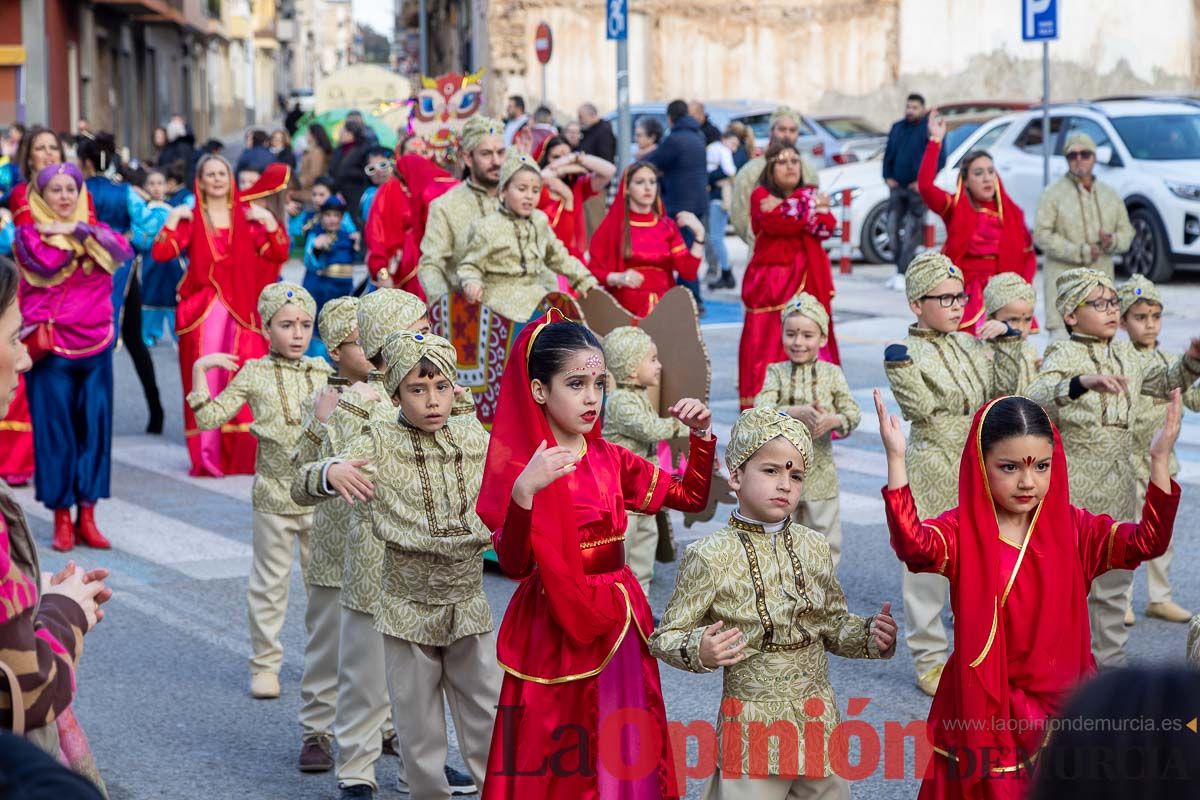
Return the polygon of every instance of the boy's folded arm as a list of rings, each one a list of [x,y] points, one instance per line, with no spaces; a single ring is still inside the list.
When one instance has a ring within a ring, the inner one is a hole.
[[[720,575],[709,567],[695,547],[689,547],[685,552],[674,591],[659,623],[648,642],[651,655],[678,669],[700,673],[714,671],[702,665],[699,654],[700,642],[706,628]]]

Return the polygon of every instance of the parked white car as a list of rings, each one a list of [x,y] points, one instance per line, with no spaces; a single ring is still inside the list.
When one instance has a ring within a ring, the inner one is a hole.
[[[1123,257],[1123,268],[1157,281],[1169,280],[1177,264],[1200,263],[1200,107],[1189,103],[1151,100],[1054,105],[1050,110],[1051,146],[1050,178],[1053,182],[1067,172],[1066,159],[1061,155],[1064,138],[1077,131],[1087,132],[1098,145],[1096,174],[1114,188],[1125,200],[1136,235],[1130,251]],[[991,153],[1007,192],[1022,209],[1030,228],[1034,224],[1038,200],[1042,190],[1042,124],[1040,108],[999,117],[982,125],[950,152],[936,183],[952,192],[960,159],[970,150],[985,149]],[[852,236],[863,257],[881,264],[891,260],[886,231],[887,186],[882,179],[881,159],[821,170],[821,187],[840,203],[840,189],[854,189],[851,207]],[[945,238],[941,220],[934,216],[937,242]]]

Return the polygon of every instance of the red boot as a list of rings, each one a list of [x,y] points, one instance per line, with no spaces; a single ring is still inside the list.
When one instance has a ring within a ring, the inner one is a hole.
[[[64,552],[72,550],[75,544],[75,527],[71,519],[70,510],[66,508],[55,509],[54,516],[54,530],[52,548],[57,551]]]
[[[80,542],[95,549],[111,549],[111,544],[100,532],[96,526],[94,519],[94,505],[79,505],[77,537]]]

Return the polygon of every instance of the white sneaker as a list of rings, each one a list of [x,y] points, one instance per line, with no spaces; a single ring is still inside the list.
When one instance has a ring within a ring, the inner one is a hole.
[[[906,287],[906,281],[904,276],[897,273],[890,277],[886,284],[887,288],[894,291],[904,291]]]

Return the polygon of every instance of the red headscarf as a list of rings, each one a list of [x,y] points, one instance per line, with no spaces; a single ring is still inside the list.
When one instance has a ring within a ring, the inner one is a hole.
[[[536,494],[533,504],[530,537],[538,572],[547,588],[546,595],[559,619],[574,619],[567,641],[588,653],[587,644],[619,628],[628,616],[626,599],[614,585],[589,586],[584,574],[571,495],[565,480],[558,480]],[[552,318],[559,313],[553,310],[547,316],[531,321],[522,329],[510,351],[501,382],[501,388],[476,509],[481,520],[493,531],[502,529],[511,500],[513,486],[539,445],[555,446],[556,442],[542,406],[533,399],[527,361],[534,339],[548,323],[580,324]],[[598,423],[586,436],[589,441],[601,438],[601,427]]]
[[[622,175],[614,201],[592,237],[589,247],[592,262],[602,269],[609,272],[619,272],[625,270],[625,259],[631,215],[636,214],[629,209],[627,198],[627,187],[634,170],[648,167],[645,163],[639,162],[629,166]],[[660,185],[659,191],[650,214],[637,216],[663,218],[665,214]]]
[[[285,164],[271,164],[244,198],[239,193],[233,170],[228,161],[219,156],[209,156],[224,164],[228,170],[230,185],[226,201],[229,205],[232,230],[230,236],[231,247],[227,250],[218,246],[207,216],[207,200],[202,189],[199,165],[193,182],[198,213],[193,216],[192,247],[203,246],[208,247],[210,257],[201,261],[192,260],[184,283],[197,282],[210,284],[231,316],[242,326],[258,332],[262,326],[257,310],[257,300],[263,288],[278,279],[278,267],[267,267],[260,259],[254,241],[251,222],[246,217],[247,197],[261,198],[279,192],[286,187],[290,171]],[[194,275],[191,271],[207,260],[208,275]]]
[[[1001,270],[1018,272],[1027,282],[1032,283],[1036,272],[1036,259],[1029,233],[1025,225],[1023,212],[1007,193],[1001,180],[997,174],[995,202],[1001,225],[998,260]],[[949,208],[940,215],[951,214],[947,223],[947,238],[941,251],[957,263],[966,255],[979,221],[979,216],[985,212],[976,207],[960,175],[955,193],[951,196]]]
[[[429,185],[439,179],[449,179],[449,174],[436,164],[423,156],[411,153],[397,156],[393,177],[380,186],[371,205],[371,210],[365,225],[364,234],[370,253],[369,264],[374,272],[388,265],[387,255],[402,249],[402,260],[394,275],[399,285],[409,279],[419,260],[419,240],[410,240],[410,233],[420,215],[420,230],[424,228],[424,208],[419,201]]]
[[[1019,572],[1023,593],[1036,597],[1047,613],[1028,621],[1034,628],[1034,652],[1039,654],[1037,663],[1028,666],[1033,675],[1029,689],[1042,696],[1069,692],[1082,676],[1093,670],[1085,583],[1069,497],[1067,464],[1058,430],[1051,424],[1054,441],[1049,489],[1036,510],[1034,519],[1011,575],[1001,568],[1001,542],[995,508],[983,458],[981,431],[988,413],[1001,398],[988,403],[976,413],[960,462],[959,482],[957,579],[952,583],[956,667],[959,679],[952,684],[944,681],[940,690],[956,693],[954,704],[965,723],[934,732],[936,740],[978,756],[986,746],[994,754],[999,738],[992,720],[1009,718],[1009,674],[1003,606]],[[1032,731],[1014,736],[1005,744],[1025,748],[1027,755],[1035,751],[1045,731]],[[980,781],[979,771],[974,769],[966,782]],[[998,757],[1013,758],[1012,752]]]

